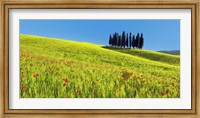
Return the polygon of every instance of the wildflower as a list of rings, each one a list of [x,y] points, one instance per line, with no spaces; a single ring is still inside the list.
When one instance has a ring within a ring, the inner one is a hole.
[[[128,77],[124,77],[125,80],[128,80]]]
[[[67,83],[69,82],[67,78],[66,79],[62,79]]]
[[[65,79],[65,82],[68,83],[70,81],[67,79]]]
[[[165,94],[164,92],[161,93],[163,97]]]
[[[129,78],[133,73],[132,72],[124,71],[122,77],[126,80],[130,79]]]
[[[25,87],[24,86],[23,91],[26,92],[27,88]]]
[[[63,85],[65,88],[67,84],[63,84]]]
[[[24,77],[24,72],[22,72],[22,77]]]
[[[41,75],[38,74],[34,74],[35,79],[37,77]]]
[[[30,66],[33,66],[33,64],[30,64]]]
[[[20,87],[23,87],[23,84],[20,83]]]
[[[164,84],[164,81],[162,81],[162,84]]]

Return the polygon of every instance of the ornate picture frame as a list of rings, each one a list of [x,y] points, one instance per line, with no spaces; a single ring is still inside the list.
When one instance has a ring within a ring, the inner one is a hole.
[[[141,1],[129,0],[125,1],[105,0],[89,1],[91,0],[81,1],[64,1],[60,0],[54,1],[33,1],[35,0],[27,1],[21,1],[15,0],[7,1],[9,0],[0,1],[1,5],[1,32],[0,49],[1,53],[0,64],[1,65],[0,72],[0,84],[1,92],[0,90],[1,101],[0,103],[1,107],[0,116],[3,117],[29,117],[33,116],[38,117],[47,117],[53,115],[56,117],[75,117],[73,116],[82,117],[135,117],[145,117],[149,116],[154,117],[192,117],[200,117],[199,114],[200,110],[199,97],[200,93],[199,92],[199,46],[200,45],[199,40],[199,6],[200,2],[195,0],[191,0],[171,1]],[[192,75],[191,79],[192,83],[191,94],[191,109],[113,109],[106,110],[108,109],[72,109],[68,110],[62,109],[9,109],[9,92],[9,30],[9,9],[191,9],[191,30],[192,47],[191,51],[192,57],[191,63]]]

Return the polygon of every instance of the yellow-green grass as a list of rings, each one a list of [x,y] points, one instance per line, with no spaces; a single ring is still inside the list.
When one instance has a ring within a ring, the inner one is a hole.
[[[147,50],[136,49],[130,48],[132,49],[126,48],[118,48],[105,46],[104,48],[120,52],[136,56],[144,58],[155,61],[159,61],[165,63],[179,66],[180,64],[180,56],[178,55],[173,55],[164,53],[158,52]]]
[[[103,48],[102,46],[89,43],[78,42],[67,40],[65,40],[28,35],[21,34],[20,37],[20,96],[23,98],[180,98],[180,57],[144,50],[130,49],[132,50],[126,49],[126,52],[117,49]],[[143,56],[139,53],[141,52]]]

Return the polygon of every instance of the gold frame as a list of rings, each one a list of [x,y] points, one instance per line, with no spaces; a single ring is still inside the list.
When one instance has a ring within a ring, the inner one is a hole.
[[[0,96],[0,116],[5,118],[20,117],[29,117],[33,116],[40,117],[49,117],[49,115],[54,115],[54,117],[71,117],[75,116],[82,117],[114,117],[112,116],[119,117],[148,117],[146,116],[155,117],[164,117],[162,116],[169,117],[200,117],[200,99],[199,84],[200,84],[199,79],[200,74],[199,69],[199,50],[200,44],[198,40],[200,32],[199,31],[199,6],[200,2],[197,0],[185,0],[177,1],[179,0],[171,1],[161,0],[157,1],[145,0],[140,1],[134,0],[127,0],[123,1],[117,0],[95,0],[97,1],[87,0],[83,1],[79,0],[65,0],[67,1],[59,0],[55,1],[47,0],[33,0],[29,1],[13,0],[0,0],[1,8],[1,34],[0,41],[0,54],[2,58],[0,58],[0,89],[1,87]],[[36,8],[34,9],[41,8],[119,8],[117,9],[124,8],[129,8],[127,9],[136,8],[143,8],[152,9],[156,8],[163,9],[173,9],[171,8],[178,9],[176,8],[191,9],[192,11],[192,109],[190,110],[130,110],[38,110],[13,110],[8,108],[9,103],[8,100],[8,68],[9,60],[8,53],[9,48],[8,43],[9,40],[8,33],[9,35],[8,28],[9,23],[8,22],[9,18],[8,13],[11,8]]]

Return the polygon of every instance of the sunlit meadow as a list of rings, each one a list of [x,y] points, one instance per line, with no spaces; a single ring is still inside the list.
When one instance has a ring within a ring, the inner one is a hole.
[[[180,98],[180,56],[178,56],[145,50],[133,49],[117,49],[89,43],[84,43],[67,40],[65,40],[20,34],[20,94],[21,98]]]

